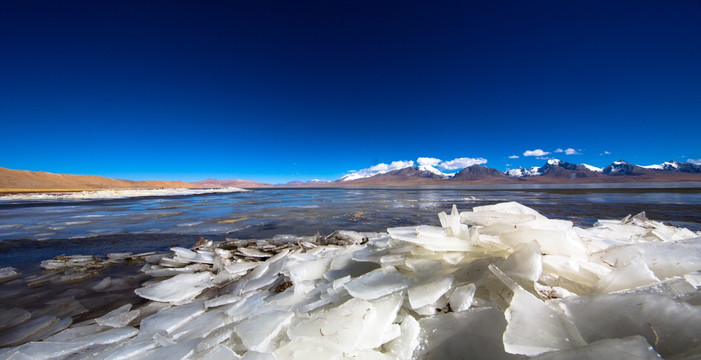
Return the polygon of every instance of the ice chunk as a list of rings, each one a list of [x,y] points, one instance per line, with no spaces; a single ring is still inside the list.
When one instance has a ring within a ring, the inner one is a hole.
[[[472,242],[455,237],[449,235],[446,229],[438,227],[421,225],[422,226],[391,228],[387,229],[393,239],[404,241],[422,246],[426,249],[434,251],[467,251],[480,252],[484,250],[473,246]]]
[[[458,312],[468,310],[472,304],[476,288],[475,283],[472,283],[455,288],[448,300],[452,310]]]
[[[206,356],[202,357],[202,360],[237,360],[242,358],[233,351],[224,345],[220,345],[206,355]]]
[[[342,360],[342,352],[327,341],[321,341],[314,338],[304,337],[299,338],[296,338],[277,349],[274,353],[276,359],[297,360],[321,359],[330,360]],[[245,354],[242,360],[248,360]]]
[[[31,313],[23,309],[14,307],[10,309],[4,310],[0,312],[0,329],[11,327],[24,322],[31,318]]]
[[[532,358],[534,360],[593,360],[622,358],[625,353],[625,359],[654,360],[658,360],[662,358],[652,348],[642,336],[632,336],[620,339],[608,339],[597,341],[585,346],[573,349],[549,352]]]
[[[38,339],[37,335],[39,335],[59,322],[59,319],[54,316],[46,315],[38,318],[27,321],[21,324],[3,331],[0,335],[0,346],[7,346],[20,344],[31,340]]]
[[[633,294],[614,294],[592,295],[565,298],[557,301],[568,317],[575,324],[586,342],[592,342],[609,338],[619,338],[636,335],[644,336],[659,354],[666,358],[683,352],[701,346],[701,308],[682,302],[677,302],[668,297],[656,294],[637,293]]]
[[[136,336],[139,332],[138,330],[132,327],[124,327],[120,328],[115,328],[92,334],[86,335],[75,340],[76,342],[88,344],[90,346],[97,344],[111,344],[126,340],[127,339]]]
[[[316,338],[328,345],[322,346],[325,352],[332,348],[338,351],[350,352],[359,349],[359,341],[364,331],[368,331],[368,324],[372,324],[378,315],[375,307],[372,303],[356,298],[354,298],[337,307],[313,313],[310,319],[303,320],[289,329],[288,337],[294,341],[305,338]],[[282,352],[286,354],[297,345],[290,345],[289,349]],[[299,341],[294,344],[305,343]],[[276,356],[280,357],[277,351]]]
[[[206,337],[210,333],[225,324],[225,316],[224,316],[223,310],[216,310],[210,311],[182,325],[172,332],[172,336],[176,341],[181,342],[196,338],[201,338]]]
[[[139,358],[144,355],[149,351],[155,349],[158,344],[154,341],[144,341],[146,342],[124,343],[114,348],[111,348],[104,351],[96,356],[97,359],[114,360],[127,360]]]
[[[567,349],[586,344],[577,330],[570,322],[540,300],[519,286],[497,267],[490,265],[489,269],[502,281],[506,284],[513,293],[510,303],[504,314],[508,324],[503,335],[503,343],[506,351],[513,354],[536,355],[549,351]]]
[[[417,258],[407,258],[405,261],[406,266],[415,272],[417,276],[422,277],[427,277],[432,275],[438,271],[442,268],[442,262],[438,260],[433,259]]]
[[[659,282],[659,279],[650,270],[645,263],[638,258],[634,258],[628,263],[612,271],[598,282],[593,290],[600,293],[606,293],[635,288]]]
[[[410,279],[402,275],[393,267],[389,266],[375,270],[356,278],[348,282],[344,286],[352,296],[366,300],[372,300],[407,288],[412,283]]]
[[[226,271],[233,275],[243,275],[251,269],[255,268],[263,263],[257,262],[248,262],[240,261],[238,262],[232,263],[225,266]]]
[[[126,304],[112,311],[101,317],[95,319],[96,323],[101,326],[118,327],[123,327],[128,325],[132,321],[137,318],[141,311],[137,310],[130,311],[132,304]]]
[[[462,238],[468,240],[470,237],[469,233],[468,226],[461,223],[461,219],[457,209],[456,204],[452,206],[451,214],[449,215],[444,212],[439,213],[438,216],[442,227],[449,230],[449,234],[455,237]]]
[[[532,281],[537,281],[541,275],[543,267],[542,263],[540,246],[537,241],[530,241],[532,242],[517,245],[513,252],[504,262],[500,268],[509,275]]]
[[[241,360],[276,360],[276,357],[274,355],[266,353],[262,353],[253,351],[247,351],[241,358]],[[291,357],[282,357],[278,359],[286,359],[290,358],[291,360]],[[314,357],[310,358],[308,359],[314,359],[312,358]]]
[[[46,342],[45,342],[33,342],[27,343],[15,349],[15,355],[6,359],[20,358],[23,359],[50,359],[62,357],[87,347],[85,343]]]
[[[408,360],[413,358],[414,351],[415,351],[419,344],[419,336],[421,328],[418,322],[410,315],[406,315],[402,321],[400,327],[401,332],[400,336],[385,345],[385,348],[389,350],[398,360]]]
[[[363,350],[349,354],[347,354],[342,358],[345,360],[353,360],[357,359],[370,360],[396,360],[394,356],[387,355],[378,351],[370,350]]]
[[[457,313],[441,313],[434,316],[418,320],[422,330],[422,338],[421,343],[415,354],[416,358],[425,359],[511,359],[517,357],[505,352],[501,337],[506,325],[503,313],[496,308],[481,308]]]
[[[181,325],[189,321],[203,313],[205,309],[202,302],[198,301],[190,304],[182,305],[166,309],[141,321],[140,328],[142,332],[154,331],[159,329],[171,332]]]
[[[204,289],[208,288],[213,277],[211,273],[206,272],[191,274],[181,274],[177,275],[172,278],[134,290],[136,294],[144,298],[151,300],[164,302],[179,303],[186,302],[192,299],[201,293]]]
[[[5,268],[0,268],[0,282],[3,282],[17,277],[21,274],[16,269],[12,267],[3,267]]]
[[[599,259],[605,263],[614,266],[617,264],[623,264],[631,262],[634,258],[639,257],[649,268],[654,273],[657,278],[664,279],[676,276],[682,276],[688,273],[701,269],[701,237],[688,240],[683,240],[666,243],[649,243],[615,246],[591,255],[594,260]]]
[[[199,339],[192,340],[167,346],[161,347],[150,353],[145,359],[151,360],[172,359],[184,359],[191,355],[194,351],[194,349],[197,344]]]
[[[444,294],[451,288],[454,278],[450,275],[440,275],[435,277],[424,280],[409,287],[408,294],[409,301],[412,309],[416,309],[424,306],[433,304]]]
[[[395,293],[370,302],[376,311],[376,316],[370,319],[366,319],[365,329],[358,339],[358,342],[355,348],[357,350],[377,348],[399,336],[400,336],[400,326],[392,323],[395,321],[397,313],[402,303],[403,297],[403,293]]]
[[[271,311],[243,321],[234,327],[234,331],[241,339],[244,345],[247,349],[260,352],[269,352],[271,343],[276,336],[285,328],[290,324],[293,314],[287,311]]]
[[[541,248],[542,253],[548,255],[558,255],[579,258],[586,258],[588,252],[579,238],[574,232],[570,232],[558,230],[553,230],[531,229],[524,228],[513,231],[500,234],[499,237],[503,242],[515,248],[518,244],[529,243],[534,240],[537,241]]]

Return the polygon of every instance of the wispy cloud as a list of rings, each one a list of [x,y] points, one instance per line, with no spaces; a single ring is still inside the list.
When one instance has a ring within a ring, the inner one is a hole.
[[[512,159],[517,159],[520,157],[517,155],[511,155],[507,158]]]
[[[553,151],[556,153],[561,153],[565,151],[561,148],[557,148],[557,149]]]
[[[448,161],[440,162],[439,167],[445,170],[456,170],[468,167],[474,165],[480,165],[488,162],[483,158],[473,158],[461,157],[463,158],[458,158]]]
[[[550,154],[550,152],[543,151],[542,149],[536,149],[534,150],[528,150],[523,153],[523,156],[535,156],[540,157],[545,156]]]
[[[603,152],[599,154],[601,155],[609,155],[612,153],[609,151],[603,151]]]
[[[568,148],[564,150],[564,151],[566,155],[579,155],[582,154],[573,148]]]
[[[701,165],[701,159],[693,159],[689,158],[688,157],[687,162],[697,165]]]

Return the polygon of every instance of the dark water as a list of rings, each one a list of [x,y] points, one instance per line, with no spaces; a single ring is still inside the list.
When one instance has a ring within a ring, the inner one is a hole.
[[[190,246],[202,236],[217,240],[228,238],[268,238],[280,234],[311,235],[316,233],[327,234],[339,229],[366,231],[383,231],[389,227],[423,224],[438,224],[437,211],[449,211],[453,203],[459,210],[506,201],[516,201],[535,209],[547,217],[572,220],[577,226],[590,226],[599,218],[619,218],[646,210],[649,218],[701,231],[701,183],[686,184],[647,184],[638,189],[619,185],[558,187],[544,186],[458,187],[366,188],[262,189],[250,192],[218,194],[87,201],[33,202],[24,201],[0,202],[0,266],[32,267],[42,260],[62,254],[89,254],[104,255],[111,252],[164,250],[173,245]]]

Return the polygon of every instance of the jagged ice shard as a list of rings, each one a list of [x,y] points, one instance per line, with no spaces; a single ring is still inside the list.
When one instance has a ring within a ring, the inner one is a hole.
[[[56,304],[66,304],[60,314],[39,314],[18,308],[0,309],[0,359],[59,358],[135,359],[166,358],[211,359],[426,359],[467,358],[499,359],[518,358],[557,359],[618,358],[625,354],[635,359],[693,358],[701,352],[701,234],[649,220],[642,213],[619,220],[600,220],[591,228],[577,228],[569,221],[550,219],[516,202],[477,207],[461,214],[456,208],[438,215],[441,226],[423,225],[388,229],[387,233],[363,233],[340,231],[326,238],[284,236],[266,241],[205,241],[193,249],[173,248],[170,255],[149,258],[142,271],[152,278],[135,291],[145,303],[116,307],[91,320],[72,324],[71,317],[83,308],[73,298],[56,299]],[[93,285],[96,292],[119,285],[108,278]],[[47,268],[71,264],[47,260]],[[75,266],[86,261],[80,256],[68,261]],[[16,276],[11,270],[3,269],[5,278]]]

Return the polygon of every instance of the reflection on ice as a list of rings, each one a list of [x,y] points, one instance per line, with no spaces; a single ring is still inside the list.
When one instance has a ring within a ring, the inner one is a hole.
[[[17,307],[0,311],[0,344],[9,348],[1,355],[15,358],[75,355],[94,358],[299,359],[431,359],[464,358],[502,359],[532,357],[538,359],[618,358],[623,352],[632,358],[691,357],[701,351],[701,239],[698,233],[649,220],[642,214],[619,220],[600,220],[591,228],[581,228],[568,221],[550,219],[521,204],[512,202],[478,207],[470,212],[439,213],[440,226],[391,227],[386,233],[336,232],[328,236],[279,236],[263,241],[230,240],[219,242],[201,240],[194,249],[173,247],[168,255],[112,254],[106,262],[137,258],[146,262],[141,271],[152,278],[135,290],[144,302],[121,305],[81,323],[72,324],[73,317],[87,310],[70,292],[52,301],[49,310],[31,312]],[[103,260],[88,256],[73,256],[44,261],[41,266],[53,271],[75,271],[68,277],[101,266]],[[125,286],[120,280],[106,278],[93,284],[90,290],[98,293]],[[0,269],[0,281],[19,281],[15,269]],[[33,280],[34,286],[54,279],[51,274]],[[56,355],[47,355],[53,346]]]

